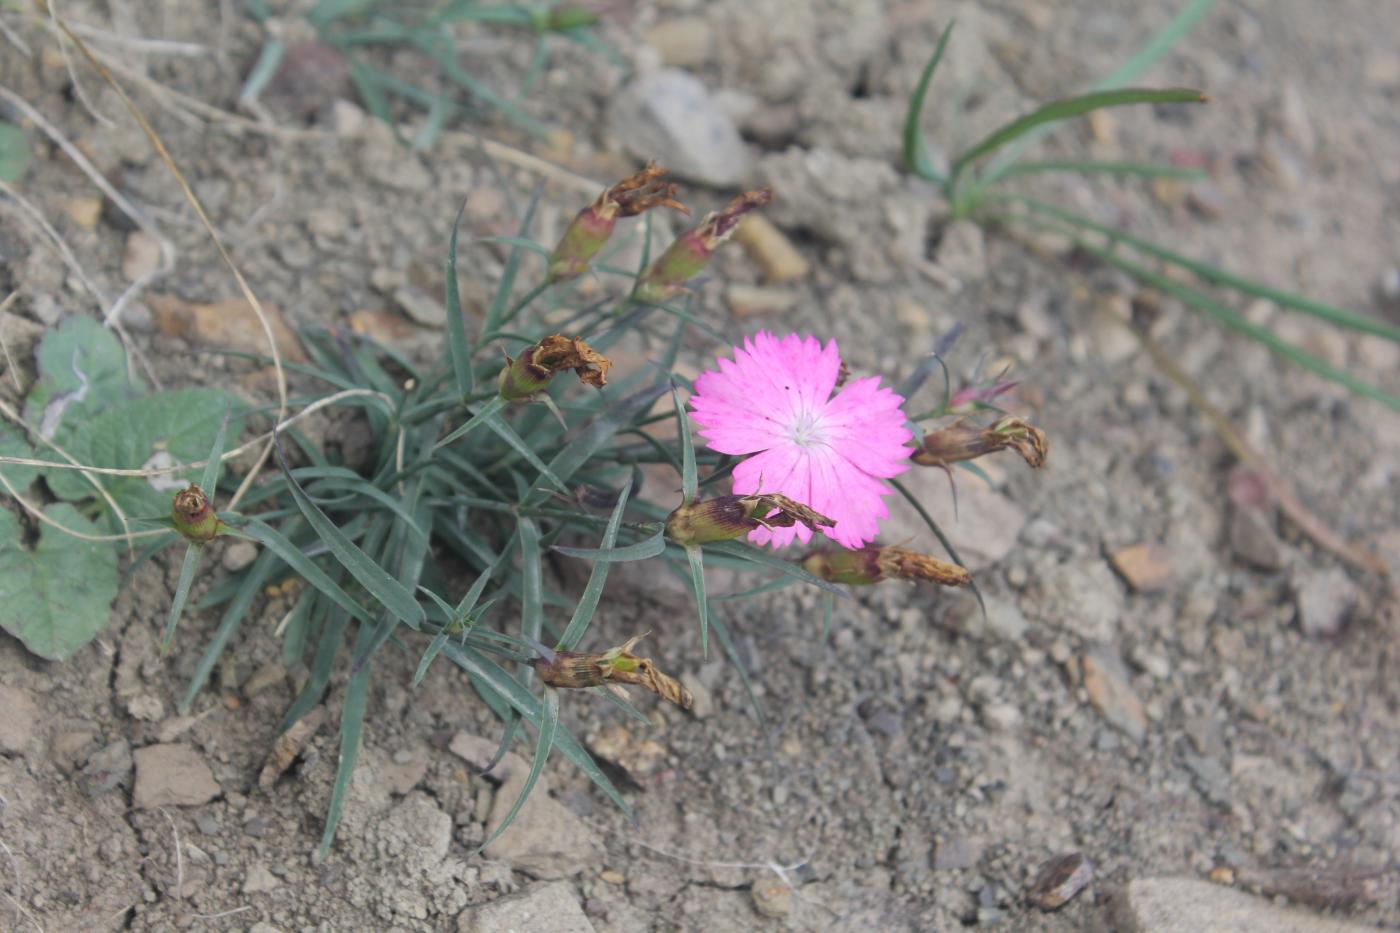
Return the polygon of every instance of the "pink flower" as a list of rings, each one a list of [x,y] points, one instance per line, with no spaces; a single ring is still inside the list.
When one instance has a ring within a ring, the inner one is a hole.
[[[719,372],[707,371],[697,378],[690,406],[710,449],[733,455],[753,455],[734,468],[734,494],[781,493],[836,521],[834,528],[821,530],[840,544],[854,549],[874,539],[888,510],[883,499],[893,491],[884,480],[908,469],[912,434],[900,409],[904,399],[871,377],[853,380],[832,395],[843,366],[834,340],[823,346],[816,338],[760,332],[734,349],[734,360],[719,359]],[[787,545],[795,538],[806,544],[813,532],[800,523],[791,527],[753,530],[748,539],[757,544]]]

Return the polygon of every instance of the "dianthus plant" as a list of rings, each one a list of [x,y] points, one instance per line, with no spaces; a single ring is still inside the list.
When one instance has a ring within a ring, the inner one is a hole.
[[[198,606],[226,608],[180,706],[189,711],[257,596],[269,588],[288,604],[278,632],[286,664],[307,673],[281,728],[290,730],[322,704],[336,671],[348,669],[340,725],[340,756],[321,848],[331,844],[369,710],[370,680],[381,650],[390,645],[418,656],[414,686],[439,658],[458,666],[503,724],[501,754],[529,728],[536,734],[533,764],[512,818],[556,748],[621,808],[628,803],[559,718],[562,691],[585,689],[636,714],[621,686],[634,685],[688,708],[690,692],[637,649],[640,634],[612,647],[588,637],[610,567],[615,562],[655,560],[684,579],[695,595],[703,651],[712,625],[728,650],[731,638],[705,596],[706,563],[765,574],[757,592],[803,583],[841,597],[849,586],[896,578],[965,586],[971,579],[958,563],[876,541],[900,472],[923,465],[944,468],[1010,446],[1038,466],[1045,454],[1044,434],[1015,417],[985,417],[1006,386],[972,386],[914,418],[904,402],[942,363],[941,347],[896,392],[879,373],[850,373],[834,342],[814,335],[751,333],[731,348],[718,341],[716,359],[692,385],[672,370],[688,332],[719,336],[692,308],[693,283],[744,217],[772,199],[768,190],[743,193],[650,256],[651,214],[641,219],[642,259],[634,271],[612,265],[627,219],[659,208],[686,211],[662,169],[649,167],[609,188],[581,210],[552,250],[531,242],[532,202],[517,236],[494,241],[510,250],[493,299],[480,322],[466,319],[458,295],[458,228],[453,226],[444,267],[448,328],[443,356],[426,368],[386,346],[335,329],[306,333],[307,376],[337,390],[326,398],[361,409],[371,443],[359,456],[317,448],[291,425],[276,433],[277,474],[240,500],[238,512],[218,512],[218,470],[177,496],[169,525],[190,543],[170,622],[172,633],[203,546],[219,535],[242,535],[262,545],[252,566],[208,589]],[[592,565],[586,585],[571,600],[548,583],[543,557],[549,552]],[[625,338],[643,344],[646,363],[624,367],[607,356]],[[678,482],[642,489],[644,465],[673,467]],[[585,279],[612,299],[586,303],[577,296]],[[285,753],[263,776],[268,786],[288,764]],[[916,436],[921,421],[952,418],[924,435]],[[519,288],[523,275],[537,268],[537,284]],[[209,460],[220,460],[223,432]]]

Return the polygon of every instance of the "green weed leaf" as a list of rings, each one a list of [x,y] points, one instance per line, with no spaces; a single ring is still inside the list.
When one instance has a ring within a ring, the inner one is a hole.
[[[93,639],[108,624],[110,604],[117,594],[116,552],[110,543],[82,541],[43,524],[33,551],[24,546],[20,524],[7,509],[0,509],[0,627],[20,640],[30,652],[50,660],[65,661]],[[69,505],[57,502],[44,510],[47,516],[75,531],[96,535],[100,530]]]

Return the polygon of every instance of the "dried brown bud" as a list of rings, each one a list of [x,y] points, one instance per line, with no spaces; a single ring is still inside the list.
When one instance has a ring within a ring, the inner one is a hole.
[[[587,270],[589,263],[611,236],[617,219],[636,215],[656,207],[667,207],[689,214],[688,209],[675,198],[676,185],[658,180],[668,171],[650,164],[642,171],[603,191],[593,203],[578,213],[551,254],[548,263],[548,279],[553,282],[563,281],[577,277]]]
[[[1043,431],[1014,416],[1006,416],[987,428],[979,428],[961,419],[949,426],[926,434],[912,458],[915,463],[928,466],[946,466],[954,462],[973,459],[1007,448],[1014,449],[1033,468],[1043,467],[1048,451],[1048,438]]]
[[[898,546],[869,545],[855,550],[823,549],[811,552],[802,559],[802,566],[810,573],[829,582],[857,585],[871,584],[890,579],[897,579],[932,582],[947,586],[962,586],[971,583],[971,576],[964,567]]]
[[[782,494],[731,495],[682,505],[672,512],[666,523],[667,532],[671,539],[682,545],[695,545],[738,538],[758,528],[791,527],[799,521],[816,532],[817,526],[834,527],[835,521]]]
[[[681,234],[641,275],[633,296],[638,301],[654,304],[663,302],[679,294],[685,282],[701,272],[709,262],[715,251],[732,234],[744,215],[771,202],[774,198],[771,189],[763,188],[741,194],[733,199],[723,210],[707,215],[698,227]]]
[[[646,633],[630,639],[622,645],[599,654],[564,651],[554,652],[554,658],[535,658],[530,662],[545,684],[556,688],[576,689],[613,683],[631,684],[641,686],[684,709],[690,709],[693,699],[691,693],[674,678],[658,670],[651,659],[638,656],[631,651]]]
[[[571,368],[583,383],[599,389],[606,384],[606,375],[612,364],[610,360],[588,346],[582,339],[553,335],[528,348],[516,359],[507,358],[507,363],[499,378],[499,392],[502,398],[511,402],[529,402],[542,392],[556,373]]]

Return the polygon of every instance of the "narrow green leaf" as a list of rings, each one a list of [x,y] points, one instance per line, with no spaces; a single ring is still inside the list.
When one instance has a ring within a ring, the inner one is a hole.
[[[439,449],[458,440],[488,421],[497,414],[505,407],[506,403],[500,396],[493,396],[465,423],[450,433],[436,444],[435,449]]]
[[[950,21],[943,31],[933,55],[925,67],[916,86],[906,113],[903,132],[903,155],[906,169],[925,179],[940,184],[945,182],[933,165],[928,153],[927,143],[922,127],[922,114],[929,87],[952,34],[955,23]]]
[[[675,409],[682,462],[682,505],[689,505],[696,499],[698,490],[698,478],[693,440],[689,420],[674,381],[671,385],[671,392]]]
[[[540,640],[543,624],[542,567],[539,528],[532,519],[520,518],[517,524],[521,563],[522,585],[521,612],[521,632],[524,640],[530,643]],[[522,671],[524,682],[529,685],[534,669],[527,666]]]
[[[736,592],[709,596],[709,600],[713,602],[726,601],[737,601],[777,591],[796,585],[799,581],[793,577],[784,576],[776,579],[767,581],[762,584]],[[830,597],[830,593],[822,593],[823,598]]]
[[[562,493],[568,496],[569,490],[562,479],[546,464],[540,459],[531,446],[520,437],[503,419],[494,416],[486,420],[487,426],[503,440],[546,480]]]
[[[335,608],[327,612],[310,667],[309,677],[300,694],[286,712],[278,728],[278,733],[284,732],[321,702],[333,671],[334,665],[344,645],[344,633],[349,621],[349,615]]]
[[[1171,49],[1215,4],[1215,0],[1191,0],[1182,7],[1177,15],[1124,63],[1094,86],[1093,90],[1108,89],[1118,87],[1135,80]]]
[[[1080,96],[1051,102],[1022,117],[1003,125],[958,157],[952,166],[951,177],[955,181],[967,166],[1041,125],[1060,121],[1109,107],[1140,104],[1177,103],[1199,103],[1209,100],[1201,91],[1190,89],[1163,89],[1128,88],[1095,92]]]
[[[548,258],[551,254],[550,250],[535,241],[523,236],[484,236],[475,238],[478,243],[495,244],[512,246]],[[502,320],[509,320],[508,315]]]
[[[1215,4],[1215,0],[1189,0],[1173,18],[1123,64],[1090,87],[1091,91],[1106,90],[1123,86],[1135,81],[1184,37]],[[1045,124],[1020,138],[1000,152],[985,174],[983,185],[991,185],[1038,139],[1051,128],[1051,124]]]
[[[1147,284],[1205,313],[1226,327],[1241,333],[1261,343],[1277,354],[1329,380],[1344,386],[1356,394],[1378,401],[1394,410],[1400,411],[1400,398],[1366,382],[1347,370],[1332,365],[1284,340],[1265,327],[1255,324],[1216,300],[1096,245],[1084,242],[1081,247]]]
[[[726,556],[744,562],[774,569],[818,588],[845,598],[849,598],[849,594],[845,589],[813,575],[794,563],[779,557],[765,549],[739,541],[723,541],[710,543],[704,546],[709,553]]]
[[[664,526],[650,537],[634,544],[618,548],[575,548],[556,545],[552,550],[571,557],[594,560],[601,563],[636,561],[652,558],[662,553],[667,545]]]
[[[913,508],[933,533],[954,563],[961,567],[966,567],[951,541],[924,507],[905,485],[896,479],[891,479],[890,483]],[[969,584],[985,617],[986,611],[985,602],[974,577]]]
[[[459,398],[465,400],[474,390],[473,370],[471,361],[472,351],[466,331],[464,310],[462,306],[457,271],[458,232],[467,205],[464,201],[457,214],[452,227],[445,267],[445,301],[446,305],[448,345]]]
[[[421,628],[424,621],[423,610],[411,593],[351,541],[309,498],[292,475],[280,445],[280,439],[274,435],[277,457],[291,493],[302,514],[336,559],[377,599],[400,620],[416,629]]]
[[[473,677],[478,679],[538,729],[543,721],[540,701],[496,662],[470,647],[457,646],[449,641],[443,652]],[[630,807],[612,782],[573,735],[563,728],[556,732],[555,744],[582,772],[630,818],[632,814]]]
[[[215,437],[202,478],[201,487],[210,498],[215,495],[225,447],[225,442],[231,413],[227,408]]]
[[[186,715],[221,656],[222,652],[239,628],[253,602],[278,564],[278,559],[272,551],[266,549],[244,575],[234,596],[228,605],[218,627],[206,647],[197,666],[188,688],[178,707],[180,715]]]
[[[1025,175],[1053,172],[1062,172],[1086,174],[1105,174],[1151,178],[1162,178],[1195,181],[1208,179],[1208,173],[1200,169],[1151,163],[1064,159],[1018,163],[999,174],[998,178],[1003,179]]]
[[[700,630],[702,656],[708,659],[708,640],[709,622],[708,601],[706,597],[703,567],[703,552],[699,546],[688,546],[685,551],[690,571],[690,581],[693,593],[696,599]]]
[[[286,50],[286,44],[280,38],[270,37],[263,42],[259,56],[244,83],[240,95],[240,101],[253,101],[258,98],[276,73],[283,60]]]
[[[572,441],[565,446],[550,462],[554,474],[566,482],[626,425],[650,408],[659,396],[666,391],[666,386],[662,384],[647,387],[624,399],[595,419]],[[522,504],[529,506],[537,505],[549,495],[537,485]]]
[[[1150,241],[1105,225],[1038,199],[1017,196],[1013,200],[1039,213],[1051,216],[1080,228],[1093,231],[1153,257],[1185,268],[1205,281],[1232,288],[1350,329],[1379,336],[1400,344],[1400,327],[1291,292],[1250,280],[1158,245]]]
[[[340,729],[340,747],[335,778],[326,816],[326,823],[318,853],[322,859],[326,856],[334,839],[360,747],[369,691],[371,666],[366,665],[350,679],[346,689]],[[355,654],[359,654],[372,635],[371,627],[362,625],[356,640]]]
[[[374,625],[374,620],[370,613],[351,597],[298,547],[278,531],[255,517],[250,517],[243,527],[251,537],[269,549],[316,590],[324,595],[356,619],[366,625]]]
[[[160,647],[161,656],[168,654],[178,622],[188,595],[195,571],[198,565],[201,548],[197,544],[189,543],[182,564],[176,590],[173,597]]]
[[[416,688],[420,685],[432,662],[438,655],[450,636],[447,630],[443,629],[436,634],[425,651],[415,672],[411,685]]]
[[[768,727],[765,713],[754,688],[751,676],[745,666],[726,624],[718,615],[713,620],[714,630],[722,648],[738,672],[756,721],[766,731]]]
[[[573,650],[585,633],[594,615],[604,588],[609,568],[609,562],[600,560],[594,563],[589,579],[570,620],[556,645],[557,650]],[[630,484],[623,486],[602,538],[600,549],[606,551],[614,546],[630,493]]]
[[[283,665],[289,668],[299,665],[304,661],[305,649],[312,625],[312,615],[318,601],[318,592],[313,588],[304,588],[289,614],[283,627]]]
[[[489,307],[483,331],[488,334],[496,332],[504,324],[504,316],[507,309],[523,255],[525,251],[519,246],[514,246],[511,251],[504,266],[499,284]],[[542,187],[537,187],[532,196],[521,223],[517,236],[522,239],[526,239],[542,194]]]
[[[552,688],[546,687],[544,691],[542,720],[538,732],[536,749],[529,772],[519,794],[502,821],[485,841],[481,844],[473,855],[479,854],[498,838],[514,821],[541,775],[554,741],[560,712],[558,692]]]

